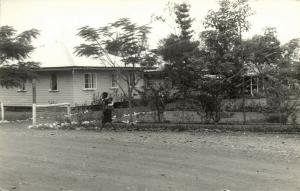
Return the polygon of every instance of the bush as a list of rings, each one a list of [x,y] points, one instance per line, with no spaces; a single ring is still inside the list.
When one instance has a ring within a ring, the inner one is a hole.
[[[80,107],[76,107],[74,110],[75,114],[74,115],[74,120],[81,126],[84,121],[88,121],[99,120],[101,118],[98,113],[92,111],[89,107],[82,106]]]
[[[268,123],[279,123],[286,124],[288,120],[288,116],[284,114],[269,114],[266,120]]]
[[[145,100],[141,99],[135,99],[133,100],[132,101],[132,106],[134,107],[147,106],[147,102],[146,104]],[[129,106],[129,102],[127,101],[123,101],[119,102],[115,102],[114,104],[114,108],[128,108]]]
[[[297,117],[296,113],[293,113],[291,116],[291,121],[293,126],[296,127],[297,125]]]
[[[56,117],[55,115],[55,120],[59,123],[70,123],[71,121],[69,118],[63,115],[57,115]]]
[[[248,112],[263,112],[269,109],[267,105],[259,102],[253,101],[251,101],[251,102],[245,105],[245,111]],[[229,112],[243,112],[243,103],[241,102],[237,102],[231,101],[227,102],[225,101],[223,105],[223,110]]]
[[[128,108],[129,106],[129,105],[128,101],[124,101],[120,102],[115,102],[114,104],[114,108]]]
[[[197,105],[199,109],[197,112],[199,115],[203,113],[205,113],[205,121],[208,122],[212,121],[215,122],[219,122],[221,118],[221,114],[223,109],[222,104],[222,98],[220,97],[215,97],[208,94],[200,94],[194,98],[194,102],[196,106]]]
[[[102,97],[100,93],[98,92],[96,95],[94,92],[92,99],[91,105],[102,105]]]
[[[146,102],[148,106],[149,105],[151,109],[155,110],[157,122],[159,122],[163,121],[164,116],[163,116],[165,109],[166,111],[166,106],[169,102],[171,98],[171,88],[168,83],[164,82],[163,82],[161,83],[160,83],[153,85],[150,86],[149,89],[145,89],[145,93],[142,95],[143,99],[142,100],[145,105]]]

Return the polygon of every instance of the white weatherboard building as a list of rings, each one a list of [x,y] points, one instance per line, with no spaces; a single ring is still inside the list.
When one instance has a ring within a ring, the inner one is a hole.
[[[116,71],[116,67],[113,67],[105,58],[101,61],[88,58],[75,56],[70,50],[65,47],[62,43],[57,42],[46,46],[38,47],[31,56],[31,59],[41,63],[41,67],[38,72],[39,76],[36,83],[37,100],[37,104],[71,103],[71,106],[87,104],[91,103],[94,95],[99,95],[104,92],[107,92],[116,99],[120,99],[122,92],[119,85],[126,91],[127,89],[127,83]],[[26,82],[20,87],[7,89],[3,87],[0,87],[0,101],[4,103],[5,106],[30,106],[32,103],[32,86],[31,82]],[[132,67],[125,67],[118,57],[110,56],[113,60],[118,68],[124,72],[128,72],[132,71]],[[141,88],[144,84],[144,80],[140,79],[137,85],[137,88]],[[143,75],[141,68],[136,68],[141,70],[141,75]]]

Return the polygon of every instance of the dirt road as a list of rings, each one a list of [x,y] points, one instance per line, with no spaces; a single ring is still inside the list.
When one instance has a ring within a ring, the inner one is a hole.
[[[0,128],[0,190],[45,191],[102,191],[109,191],[128,190],[132,191],[173,190],[183,191],[187,190],[208,191],[219,191],[223,190],[238,191],[300,191],[300,135],[254,134],[245,133],[231,134],[218,134],[164,133],[126,132],[102,132],[33,130],[17,128]]]

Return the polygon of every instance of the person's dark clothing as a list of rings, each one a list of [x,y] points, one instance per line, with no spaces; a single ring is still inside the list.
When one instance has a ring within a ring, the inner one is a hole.
[[[109,123],[107,122],[111,123],[112,121],[112,109],[108,108],[106,109],[104,109],[103,113],[103,117],[102,121],[103,125],[105,123]]]
[[[103,115],[102,124],[108,123],[112,123],[112,108],[113,110],[112,106],[110,106],[108,105],[112,103],[111,99],[105,99],[104,102],[104,106]]]

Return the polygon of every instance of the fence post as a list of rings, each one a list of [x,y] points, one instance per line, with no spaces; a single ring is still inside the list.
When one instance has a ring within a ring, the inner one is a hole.
[[[71,108],[70,104],[68,105],[67,106],[67,116],[70,121],[71,119]]]
[[[32,125],[35,126],[36,126],[36,81],[34,78],[32,81],[32,104],[33,102],[32,107]]]
[[[1,109],[0,107],[1,111],[1,121],[4,121],[4,106],[3,102],[0,102],[0,105]]]
[[[36,105],[34,102],[32,105],[32,125],[35,126],[36,126]]]

